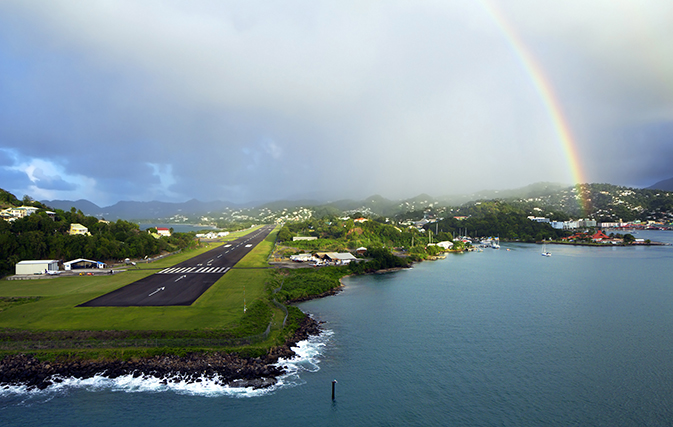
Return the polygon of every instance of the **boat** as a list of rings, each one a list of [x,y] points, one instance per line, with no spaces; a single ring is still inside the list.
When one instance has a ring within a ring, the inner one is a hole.
[[[543,246],[542,250],[541,255],[547,257],[551,257],[551,252],[547,251],[546,246],[546,244],[543,244]]]

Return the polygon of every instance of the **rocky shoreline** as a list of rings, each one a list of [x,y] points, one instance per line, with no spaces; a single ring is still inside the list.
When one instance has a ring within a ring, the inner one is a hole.
[[[276,378],[284,373],[283,369],[274,365],[280,358],[290,359],[296,356],[291,347],[313,335],[320,334],[319,323],[307,315],[295,334],[284,345],[270,349],[266,356],[254,358],[248,358],[224,352],[192,353],[184,356],[166,355],[130,360],[84,360],[40,361],[30,354],[7,355],[0,360],[0,389],[12,386],[26,386],[29,390],[44,389],[55,383],[60,383],[65,378],[85,379],[100,375],[110,378],[115,378],[128,375],[135,377],[156,378],[167,384],[174,382],[200,383],[205,379],[213,380],[217,383],[234,387],[244,387],[263,388],[276,384]]]

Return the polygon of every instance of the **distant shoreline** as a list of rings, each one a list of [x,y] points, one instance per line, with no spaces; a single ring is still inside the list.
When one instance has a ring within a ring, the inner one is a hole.
[[[624,243],[611,243],[607,244],[605,243],[583,242],[565,242],[547,241],[543,244],[564,245],[580,246],[601,247],[622,247],[655,246],[670,246],[670,243],[652,241],[648,243],[632,243],[628,244]],[[542,244],[544,242],[535,242],[538,244]]]

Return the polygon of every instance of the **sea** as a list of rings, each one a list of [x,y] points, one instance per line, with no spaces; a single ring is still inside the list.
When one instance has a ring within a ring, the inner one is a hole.
[[[0,426],[317,426],[669,426],[673,423],[673,246],[597,247],[547,245],[552,257],[541,257],[541,245],[503,243],[501,249],[450,255],[441,260],[417,264],[410,269],[392,273],[346,278],[344,290],[335,296],[301,303],[300,308],[323,323],[324,333],[298,344],[296,359],[281,361],[288,371],[274,387],[262,390],[226,388],[209,381],[194,384],[172,383],[165,385],[158,380],[127,377],[110,380],[102,376],[86,380],[68,379],[41,392],[15,387],[0,389]],[[673,243],[673,231],[638,231],[636,237]]]

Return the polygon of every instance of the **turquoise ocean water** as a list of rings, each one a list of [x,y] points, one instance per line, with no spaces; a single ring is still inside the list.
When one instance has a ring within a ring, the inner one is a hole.
[[[59,426],[210,426],[231,425],[262,426],[332,425],[341,426],[443,425],[450,426],[665,426],[673,422],[673,246],[659,247],[604,248],[547,246],[554,254],[549,258],[540,256],[540,245],[504,244],[500,250],[449,256],[444,260],[418,264],[412,269],[389,274],[346,279],[346,289],[338,295],[301,304],[302,309],[325,323],[325,333],[298,347],[300,359],[285,363],[290,371],[275,389],[261,391],[224,389],[207,383],[167,387],[156,381],[127,378],[110,381],[102,377],[84,381],[71,380],[56,388],[31,393],[17,387],[0,391],[0,426],[54,425]],[[640,232],[635,236],[673,242],[673,232]],[[331,380],[336,379],[336,400],[331,400]]]

